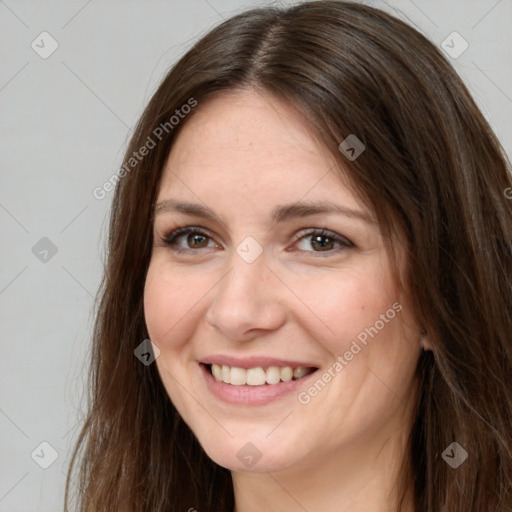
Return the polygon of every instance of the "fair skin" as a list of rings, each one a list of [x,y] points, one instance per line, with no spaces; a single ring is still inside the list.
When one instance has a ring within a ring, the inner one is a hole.
[[[395,510],[397,473],[410,431],[412,404],[417,386],[414,370],[422,347],[408,300],[395,281],[379,228],[372,214],[334,173],[335,159],[315,140],[304,119],[284,102],[262,93],[242,89],[201,104],[178,135],[164,169],[156,201],[173,200],[198,204],[216,212],[220,221],[159,207],[154,226],[154,246],[145,286],[144,305],[148,335],[161,352],[156,363],[168,395],[211,459],[232,471],[236,512],[318,511],[389,512]],[[319,369],[305,385],[264,405],[233,404],[216,397],[207,386],[200,361],[214,353],[237,357],[263,356],[304,361]],[[367,219],[330,212],[272,222],[271,213],[278,205],[327,201],[362,213]],[[378,332],[336,373],[332,368],[337,356],[343,356],[362,332],[375,325]],[[199,227],[202,235],[182,235],[174,242],[180,254],[161,241],[174,229],[185,226]],[[250,235],[263,251],[250,263],[237,252],[237,247]],[[332,378],[319,393],[300,403],[298,396],[330,369]],[[261,458],[250,468],[236,455],[249,441],[261,452]],[[325,229],[351,242],[347,247],[329,236],[312,236],[310,231]],[[404,511],[412,511],[409,492]],[[395,316],[393,304],[401,306]]]

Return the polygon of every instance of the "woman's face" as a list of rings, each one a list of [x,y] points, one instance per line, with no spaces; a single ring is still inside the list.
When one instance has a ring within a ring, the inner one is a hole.
[[[249,91],[240,91],[200,104],[177,138],[164,169],[158,193],[154,237],[155,243],[146,281],[144,301],[146,323],[151,340],[162,352],[155,362],[168,395],[209,456],[220,465],[235,471],[272,471],[317,465],[333,457],[342,457],[345,463],[372,457],[394,431],[409,429],[410,408],[406,411],[415,390],[415,367],[421,348],[407,299],[398,292],[377,222],[335,174],[333,158],[314,140],[303,118],[281,101]],[[193,226],[199,233],[182,232],[173,237],[173,230]],[[212,363],[216,377],[209,374]]]

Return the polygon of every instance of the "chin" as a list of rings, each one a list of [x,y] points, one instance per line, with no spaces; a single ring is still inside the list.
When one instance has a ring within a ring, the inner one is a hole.
[[[245,440],[242,437],[224,438],[221,443],[217,440],[211,440],[204,443],[200,441],[201,445],[210,459],[211,459],[217,464],[231,471],[240,472],[254,472],[258,473],[271,472],[276,472],[285,470],[294,465],[298,462],[298,454],[296,449],[292,446],[287,447],[280,443],[279,445],[271,440],[264,440],[266,434],[259,436],[245,436]]]

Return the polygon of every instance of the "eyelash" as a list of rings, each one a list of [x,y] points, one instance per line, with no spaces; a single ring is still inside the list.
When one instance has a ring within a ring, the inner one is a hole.
[[[354,244],[347,239],[331,231],[324,229],[312,229],[306,233],[301,233],[296,236],[294,242],[295,243],[314,235],[320,236],[324,236],[331,239],[340,244],[340,247],[324,251],[301,251],[308,253],[313,253],[321,257],[327,257],[337,253],[342,250],[355,247]],[[202,249],[207,249],[207,247],[197,249],[189,248],[185,249],[179,248],[176,244],[177,239],[184,235],[201,235],[211,240],[212,238],[200,228],[193,226],[181,227],[174,230],[169,233],[161,239],[162,243],[169,247],[172,251],[178,253],[193,252]],[[326,256],[322,255],[326,252]]]

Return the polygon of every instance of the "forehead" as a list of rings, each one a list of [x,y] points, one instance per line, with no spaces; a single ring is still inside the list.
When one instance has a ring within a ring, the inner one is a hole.
[[[348,206],[359,204],[345,185],[341,183],[339,176],[339,165],[325,147],[318,141],[310,128],[306,117],[285,102],[267,94],[250,90],[241,90],[224,94],[199,104],[197,109],[178,134],[163,171],[161,186],[162,193],[173,191],[188,196],[211,197],[212,192],[235,195],[244,192],[254,198],[264,195],[266,199],[274,195],[276,199],[284,194],[288,199],[298,201],[306,196],[310,199],[342,199]]]
[[[190,142],[206,147],[218,144],[227,144],[233,149],[246,149],[247,145],[280,152],[295,146],[305,152],[318,150],[318,143],[313,140],[313,132],[309,130],[307,119],[289,104],[267,93],[246,89],[226,92],[208,99],[198,105],[191,118],[178,136],[178,140]],[[209,139],[201,140],[205,135],[210,135]]]

